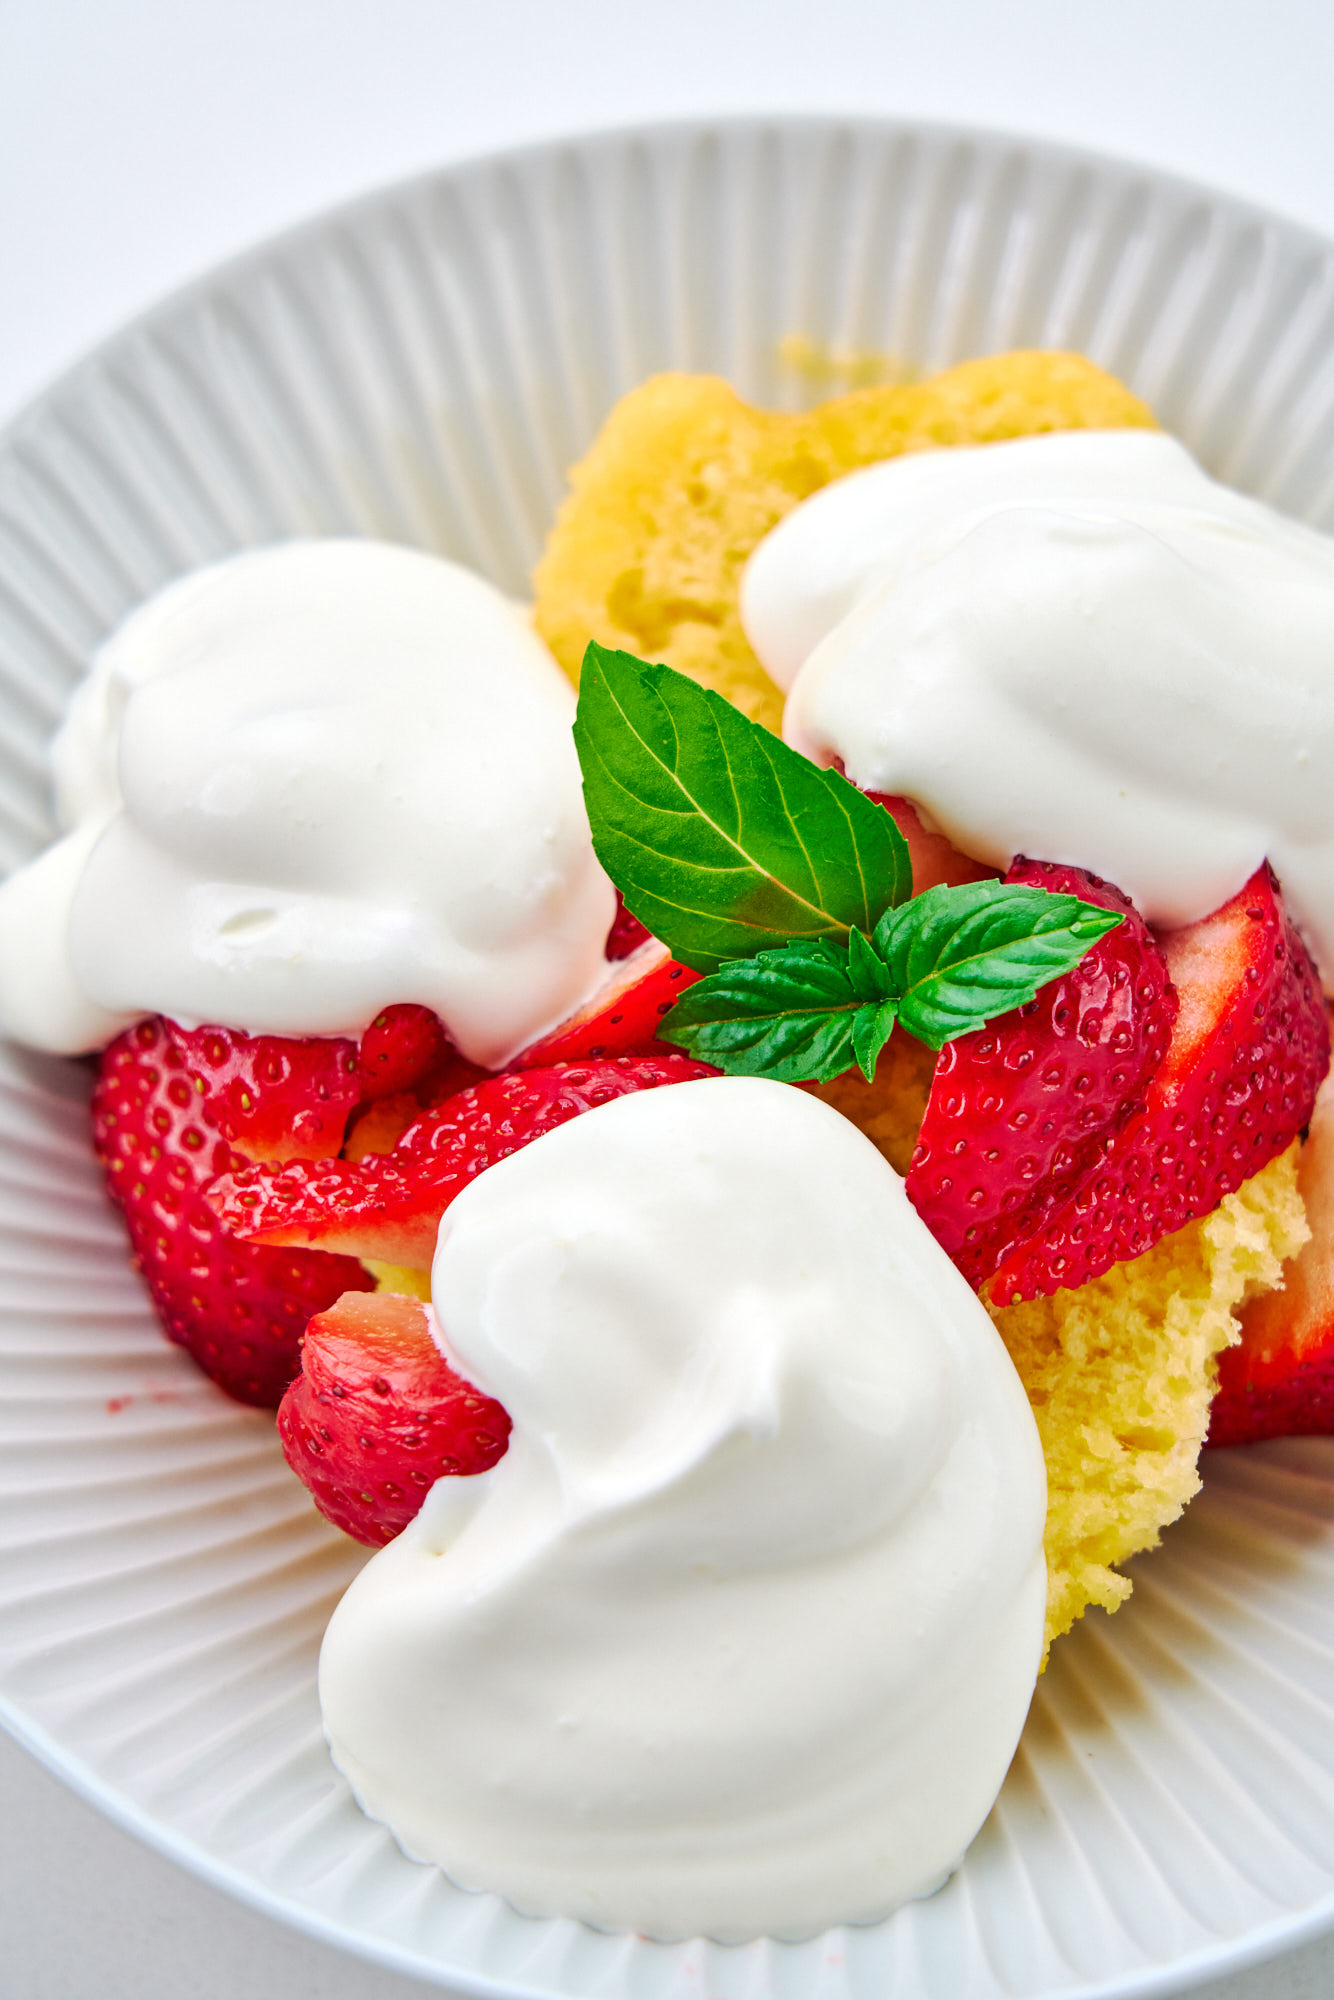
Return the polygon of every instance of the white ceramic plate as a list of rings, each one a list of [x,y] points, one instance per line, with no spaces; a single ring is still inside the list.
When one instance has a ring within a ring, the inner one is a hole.
[[[1136,1573],[1135,1599],[1113,1622],[1096,1613],[1056,1649],[999,1805],[950,1886],[878,1928],[839,1931],[806,1946],[662,1947],[516,1916],[494,1898],[458,1893],[359,1814],[322,1749],[314,1676],[320,1632],[361,1555],[319,1521],[281,1461],[270,1422],[226,1403],[158,1335],[86,1146],[83,1071],[0,1051],[0,1703],[11,1727],[86,1795],[179,1860],[293,1924],[466,1993],[599,1995],[601,2000],[1049,2000],[1167,1993],[1334,1925],[1334,1442],[1304,1441],[1215,1457],[1204,1496]],[[896,354],[924,369],[1015,344],[1077,346],[1128,379],[1219,476],[1334,528],[1334,251],[1293,226],[1146,171],[1002,137],[875,123],[779,120],[689,126],[561,144],[436,174],[339,212],[230,267],[140,322],[49,392],[0,440],[0,864],[28,856],[48,832],[43,746],[92,648],[128,609],[177,572],[236,548],[296,533],[362,532],[440,548],[521,593],[572,462],[617,394],[662,366],[718,370],[763,403],[803,398],[777,351],[783,335]]]

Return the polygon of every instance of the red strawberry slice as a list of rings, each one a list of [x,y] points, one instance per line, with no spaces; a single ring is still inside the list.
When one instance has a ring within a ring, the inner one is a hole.
[[[1324,1003],[1310,956],[1288,920],[1273,872],[1264,865],[1235,897],[1208,918],[1159,939],[1181,1003],[1168,1051],[1145,1094],[1145,1107],[1118,1129],[1101,1163],[1033,1238],[1009,1256],[988,1287],[994,1301],[1007,1303],[1081,1285],[1119,1261],[1139,1256],[1165,1235],[1209,1211],[1289,1144],[1305,1125],[1329,1063],[1330,1039]]]
[[[421,1005],[401,1004],[384,1009],[362,1034],[357,1054],[357,1074],[362,1097],[376,1098],[415,1089],[434,1071],[440,1069],[450,1057],[452,1046],[436,1013]]]
[[[582,1008],[519,1054],[509,1067],[521,1070],[545,1067],[558,1062],[593,1060],[642,1052],[671,1054],[671,1047],[656,1040],[663,1019],[683,991],[701,976],[672,959],[666,946],[649,937],[631,955],[609,969],[608,979]]]
[[[340,1150],[348,1117],[362,1095],[354,1043],[340,1038],[298,1039],[265,1035],[255,1037],[211,1025],[191,1031],[166,1022],[170,1037],[210,1109],[210,1121],[229,1143],[253,1161],[332,1157]]]
[[[974,861],[951,843],[944,834],[925,825],[917,808],[907,798],[868,791],[866,796],[889,811],[908,846],[912,869],[913,894],[919,894],[930,887],[943,884],[954,885],[996,878],[998,871]]]
[[[716,1074],[709,1066],[678,1056],[619,1058],[505,1074],[457,1095],[410,1126],[390,1153],[354,1161],[294,1162],[282,1168],[252,1168],[226,1176],[212,1186],[209,1197],[218,1215],[239,1237],[272,1245],[303,1245],[418,1269],[430,1267],[441,1215],[463,1187],[486,1168],[573,1117],[625,1094]]]
[[[503,1456],[511,1426],[505,1409],[454,1372],[433,1340],[431,1310],[418,1300],[391,1294],[349,1293],[310,1320],[301,1349],[301,1372],[285,1393],[278,1414],[278,1430],[287,1462],[308,1487],[321,1513],[346,1534],[377,1548],[394,1538],[417,1513],[430,1486],[441,1476],[482,1473]]]
[[[273,1408],[299,1367],[298,1344],[308,1318],[347,1291],[370,1288],[374,1281],[356,1260],[307,1251],[277,1250],[241,1243],[227,1233],[203,1196],[213,1176],[248,1165],[222,1130],[236,1112],[236,1086],[267,1076],[267,1058],[241,1046],[248,1038],[230,1036],[230,1050],[210,1070],[200,1047],[222,1031],[200,1030],[190,1035],[158,1017],[141,1022],[114,1041],[103,1054],[92,1103],[94,1145],[107,1173],[108,1191],[124,1211],[133,1251],[167,1334],[186,1349],[216,1383],[239,1401]],[[311,1109],[316,1125],[326,1113],[330,1100],[319,1098]],[[294,1072],[287,1070],[280,1086],[287,1091]]]
[[[403,1003],[384,1009],[364,1032],[358,1050],[357,1072],[364,1098],[350,1121],[342,1152],[356,1159],[372,1152],[387,1152],[424,1110],[487,1078],[490,1072],[463,1057],[449,1039],[438,1017],[429,1008]]]
[[[647,929],[625,906],[623,897],[618,889],[617,894],[617,913],[607,937],[603,953],[610,962],[626,958],[647,941],[651,935]]]
[[[1334,1076],[1329,1075],[1318,1093],[1297,1173],[1312,1238],[1285,1270],[1285,1288],[1263,1294],[1243,1310],[1241,1343],[1225,1351],[1219,1363],[1219,1388],[1212,1409],[1208,1442],[1212,1446],[1239,1444],[1277,1436],[1334,1433]]]
[[[1144,922],[1119,890],[1082,870],[1019,858],[1004,879],[1079,898],[1122,915],[1123,922],[1094,946],[1070,973],[1051,982],[1027,1005],[944,1047],[938,1059],[926,1113],[905,1183],[909,1197],[942,1247],[976,1288],[993,1274],[1011,1251],[1047,1226],[1101,1162],[1111,1135],[1143,1105],[1145,1086],[1164,1058],[1178,1006],[1163,957]]]

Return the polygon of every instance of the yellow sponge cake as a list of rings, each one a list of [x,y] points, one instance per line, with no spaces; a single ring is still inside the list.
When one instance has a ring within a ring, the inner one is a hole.
[[[921,384],[869,388],[797,415],[754,410],[720,378],[679,374],[659,375],[621,399],[578,467],[535,575],[537,629],[574,680],[589,639],[666,663],[724,694],[748,715],[777,729],[783,701],[744,638],[737,612],[738,575],[756,544],[793,506],[836,477],[900,453],[959,443],[984,443],[1051,430],[1151,427],[1149,410],[1122,385],[1082,357],[1063,353],[1023,352],[969,362]]]

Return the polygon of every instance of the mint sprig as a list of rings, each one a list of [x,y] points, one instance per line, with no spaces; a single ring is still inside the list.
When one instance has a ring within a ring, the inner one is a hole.
[[[1089,948],[1123,921],[1122,916],[1068,895],[1052,893],[1030,885],[984,882],[929,889],[900,911],[888,911],[875,931],[873,943],[900,998],[900,1019],[911,1034],[935,1048],[1032,999],[1043,984],[1073,969]],[[898,921],[910,909],[911,919]]]
[[[686,990],[658,1033],[730,1074],[768,1077],[781,1081],[828,1080],[859,1064],[869,1073],[894,1023],[897,1003],[890,995],[869,1003],[856,989],[849,967],[849,950],[823,940],[764,951],[747,960],[735,961]]]
[[[730,1074],[769,1076],[783,1082],[825,1081],[857,1065],[869,1081],[896,1021],[934,1049],[1031,1000],[1046,981],[1074,968],[1090,946],[1123,920],[1118,914],[1022,884],[983,883],[934,888],[887,914],[870,940],[855,932],[848,948],[797,946],[732,963],[686,990],[658,1031],[661,1036]]]
[[[869,1080],[896,1022],[934,1049],[1031,1000],[1045,983],[1073,969],[1088,949],[1122,921],[1120,914],[1028,885],[987,881],[912,893],[908,849],[890,815],[833,771],[821,771],[719,697],[674,672],[592,644],[585,658],[575,730],[595,850],[632,911],[680,960],[706,975],[683,994],[657,1032],[728,1073],[794,1082],[827,1080],[857,1066]]]
[[[846,942],[854,925],[869,933],[884,912],[912,893],[908,849],[890,815],[836,773],[819,769],[719,696],[673,671],[591,643],[585,655],[574,731],[596,854],[634,915],[694,970],[712,973],[725,963],[798,940]]]

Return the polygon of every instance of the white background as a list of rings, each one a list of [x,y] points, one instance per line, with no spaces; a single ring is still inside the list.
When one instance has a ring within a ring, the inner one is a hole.
[[[816,0],[264,0],[0,0],[0,420],[127,317],[229,254],[347,195],[452,158],[565,131],[703,111],[823,110],[897,113],[1021,130],[1145,160],[1238,192],[1334,234],[1334,5],[1316,0]],[[430,1990],[307,1943],[190,1879],[110,1826],[0,1738],[0,1995],[3,2000],[409,2000]],[[1334,1991],[1334,1940],[1201,1990],[1202,2000],[1327,2000]]]

